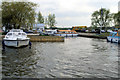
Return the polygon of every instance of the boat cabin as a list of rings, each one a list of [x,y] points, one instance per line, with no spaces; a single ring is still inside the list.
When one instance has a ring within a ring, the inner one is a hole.
[[[68,37],[74,37],[78,35],[78,33],[76,31],[72,30],[58,30],[56,34],[53,35],[57,36]]]
[[[58,33],[67,33],[65,34],[70,33],[78,33],[76,31],[72,30],[58,30]]]
[[[53,35],[58,32],[57,31],[57,30],[45,30],[45,34],[48,35]]]
[[[11,29],[13,30],[9,30],[11,31],[7,33],[5,37],[6,38],[12,38],[15,37],[13,38],[18,37],[27,37],[27,35],[24,31],[23,33],[23,30],[15,29]]]
[[[113,42],[120,43],[120,30],[114,32],[110,32],[110,34],[111,35],[107,36],[107,41],[109,42]]]

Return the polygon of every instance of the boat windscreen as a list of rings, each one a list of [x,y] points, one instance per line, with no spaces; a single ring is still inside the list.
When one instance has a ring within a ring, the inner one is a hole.
[[[117,32],[110,32],[109,36],[113,36],[117,34]]]
[[[18,33],[18,35],[21,35],[21,33]]]
[[[9,36],[10,36],[13,34],[11,33],[6,34]]]
[[[24,33],[22,33],[22,35],[27,35]]]
[[[113,36],[116,36],[117,33],[113,33],[112,37]]]

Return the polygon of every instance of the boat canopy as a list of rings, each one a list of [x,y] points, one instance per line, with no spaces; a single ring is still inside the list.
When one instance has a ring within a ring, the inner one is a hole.
[[[58,30],[58,32],[75,32],[77,31],[71,30]]]
[[[120,36],[120,30],[114,32],[110,32],[110,36],[114,35],[119,36]]]
[[[5,36],[5,38],[12,37],[21,37],[19,36],[23,37],[27,37],[27,35],[24,31],[23,33],[23,30],[17,29],[12,29],[11,31],[10,29],[10,33],[9,31]]]
[[[17,29],[14,29],[10,30],[10,32],[23,32],[23,30]]]
[[[109,36],[115,36],[117,33],[118,32],[110,32]]]
[[[111,32],[109,33],[115,34],[118,32]]]

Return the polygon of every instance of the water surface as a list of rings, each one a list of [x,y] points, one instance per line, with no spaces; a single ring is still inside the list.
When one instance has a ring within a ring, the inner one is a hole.
[[[3,78],[9,77],[10,78],[22,77],[23,78],[56,78],[54,77],[61,78],[106,78],[117,78],[118,76],[118,44],[114,43],[109,43],[104,40],[95,39],[89,38],[76,37],[72,38],[67,38],[66,37],[65,42],[32,42],[32,49],[29,49],[29,47],[20,48],[14,49],[16,48],[12,48],[6,47],[6,49],[3,53],[2,51],[2,73]]]

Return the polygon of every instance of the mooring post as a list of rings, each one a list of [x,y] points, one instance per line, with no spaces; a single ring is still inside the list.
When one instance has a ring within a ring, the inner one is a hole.
[[[2,41],[2,49],[4,52],[5,48],[5,44],[3,39]]]

